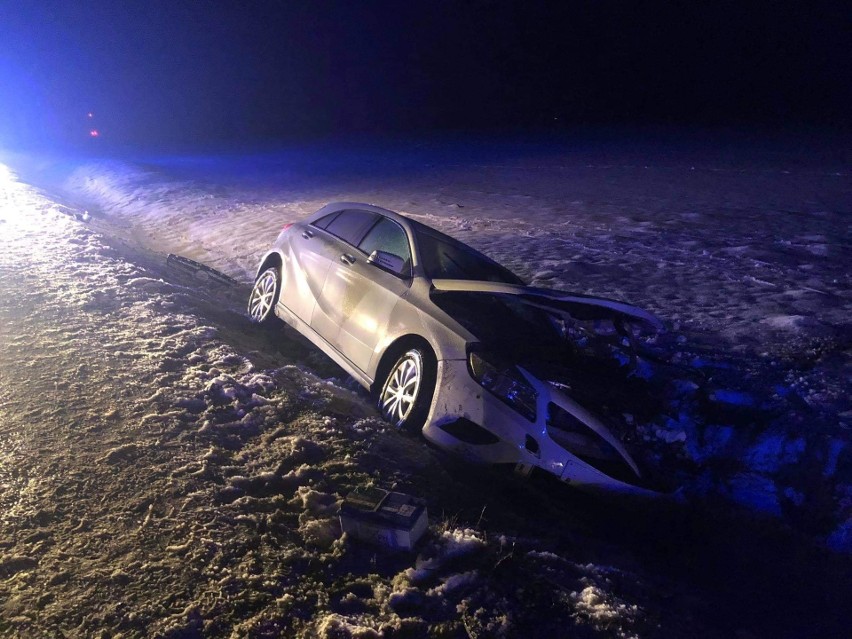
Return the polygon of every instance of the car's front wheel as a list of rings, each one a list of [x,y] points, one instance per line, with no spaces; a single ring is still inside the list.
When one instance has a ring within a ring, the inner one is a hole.
[[[248,304],[248,314],[252,322],[260,324],[269,324],[273,322],[275,317],[274,308],[280,294],[280,276],[277,268],[271,267],[261,273],[256,280],[251,293]]]
[[[379,397],[379,408],[383,416],[397,428],[412,431],[422,428],[428,414],[435,383],[436,365],[430,353],[420,348],[411,348],[404,353],[391,368]]]

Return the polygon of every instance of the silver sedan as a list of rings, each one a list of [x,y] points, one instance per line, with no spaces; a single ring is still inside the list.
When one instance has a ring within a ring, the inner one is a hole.
[[[640,469],[623,444],[598,415],[574,396],[574,387],[580,396],[588,368],[569,327],[576,320],[607,321],[620,330],[627,324],[643,323],[658,329],[660,321],[641,309],[616,301],[529,287],[509,270],[466,245],[408,217],[372,205],[344,202],[329,204],[305,220],[287,225],[261,260],[247,310],[254,323],[269,323],[277,316],[301,333],[373,394],[384,417],[399,428],[421,431],[430,442],[475,462],[513,465],[523,475],[538,467],[571,484],[639,492]]]

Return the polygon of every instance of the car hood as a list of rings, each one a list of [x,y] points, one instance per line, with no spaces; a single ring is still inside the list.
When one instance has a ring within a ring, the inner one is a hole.
[[[627,331],[608,334],[604,332],[561,333],[545,318],[546,314],[562,316],[566,323],[608,321],[614,324],[628,324],[658,331],[664,327],[662,321],[651,313],[623,302],[571,293],[502,283],[456,280],[434,280],[432,301],[470,332],[490,352],[522,367],[540,379],[569,389],[572,397],[585,405],[599,407],[600,411],[615,418],[624,413],[647,417],[660,411],[660,391],[654,385],[658,381],[635,374],[634,367],[626,365],[633,346],[621,347]],[[532,313],[517,312],[508,309],[517,305],[531,307]]]
[[[437,279],[432,281],[432,286],[435,291],[483,293],[512,296],[528,304],[551,312],[564,313],[578,320],[601,320],[620,321],[630,323],[641,323],[657,331],[664,331],[664,324],[660,319],[648,311],[626,303],[611,299],[580,294],[505,283],[481,281]]]

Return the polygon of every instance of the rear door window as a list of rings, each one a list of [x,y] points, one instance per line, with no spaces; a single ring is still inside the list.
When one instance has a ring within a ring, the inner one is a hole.
[[[327,224],[325,228],[328,232],[354,246],[358,246],[366,233],[376,220],[377,214],[368,211],[356,210],[345,210]]]
[[[340,215],[340,211],[336,211],[323,217],[313,223],[313,225],[323,229],[326,229],[329,224],[338,216]]]

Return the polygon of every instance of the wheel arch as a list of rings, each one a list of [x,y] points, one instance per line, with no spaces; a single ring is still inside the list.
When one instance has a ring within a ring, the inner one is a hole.
[[[279,270],[279,275],[282,275],[281,270],[283,266],[283,257],[278,251],[274,250],[266,254],[259,264],[255,274],[255,280],[266,270],[271,267],[277,267]]]
[[[424,356],[430,358],[430,363],[433,367],[437,367],[437,356],[435,350],[426,338],[417,334],[406,334],[397,338],[386,348],[379,361],[373,383],[370,388],[370,393],[377,397],[381,390],[387,376],[391,368],[406,350],[413,347],[419,347],[423,350]]]

